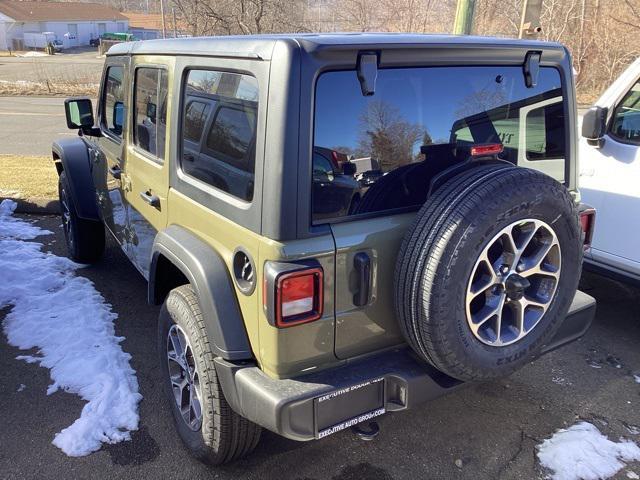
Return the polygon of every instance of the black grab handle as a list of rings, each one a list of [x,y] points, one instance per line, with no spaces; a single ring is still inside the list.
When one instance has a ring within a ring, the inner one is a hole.
[[[354,267],[356,271],[358,279],[358,289],[353,297],[353,303],[357,306],[363,306],[367,304],[369,300],[370,291],[371,263],[369,255],[364,252],[359,252],[354,257]]]

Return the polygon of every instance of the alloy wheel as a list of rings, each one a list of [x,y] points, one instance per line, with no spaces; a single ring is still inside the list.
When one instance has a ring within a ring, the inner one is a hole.
[[[169,378],[177,408],[186,425],[193,431],[198,431],[202,424],[202,411],[200,382],[193,351],[187,336],[181,327],[175,324],[169,329],[166,344]]]
[[[475,263],[467,288],[466,301],[466,312],[468,324],[474,336],[484,344],[500,347],[512,344],[522,339],[536,327],[550,306],[555,295],[560,277],[561,261],[561,250],[557,236],[552,228],[546,223],[537,219],[525,219],[514,222],[503,229],[488,242]]]

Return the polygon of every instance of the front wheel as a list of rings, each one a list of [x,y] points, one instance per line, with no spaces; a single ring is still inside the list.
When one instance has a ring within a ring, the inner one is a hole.
[[[203,462],[216,465],[230,462],[250,453],[259,441],[261,428],[234,412],[226,401],[215,370],[213,353],[206,335],[204,320],[196,294],[189,284],[171,290],[162,307],[159,318],[158,350],[165,388],[177,431],[191,454]]]
[[[100,259],[104,251],[105,245],[105,235],[103,222],[84,219],[78,217],[73,197],[70,191],[68,178],[64,170],[59,177],[58,187],[61,212],[61,216],[65,239],[70,258],[76,262],[86,264],[94,263]]]

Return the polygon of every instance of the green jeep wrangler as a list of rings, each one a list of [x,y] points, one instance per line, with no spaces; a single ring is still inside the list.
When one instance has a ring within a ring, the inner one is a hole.
[[[95,118],[89,98],[68,99],[65,104],[68,127],[79,130],[79,138],[55,141],[52,155],[58,172],[63,225],[70,256],[79,263],[99,261],[108,231],[148,282],[148,302],[162,306],[158,324],[159,363],[178,432],[195,457],[216,464],[231,461],[253,450],[263,427],[293,440],[316,440],[351,426],[363,436],[375,435],[375,416],[406,409],[466,385],[505,376],[540,355],[580,337],[588,328],[595,312],[595,300],[577,290],[583,252],[593,225],[593,211],[580,206],[576,183],[577,148],[574,85],[569,52],[559,44],[498,39],[394,34],[304,34],[160,40],[118,44],[107,53]]]

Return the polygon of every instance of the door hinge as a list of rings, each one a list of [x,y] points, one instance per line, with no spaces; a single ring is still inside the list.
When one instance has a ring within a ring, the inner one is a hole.
[[[122,188],[125,192],[129,192],[132,191],[132,184],[131,179],[129,175],[123,173],[122,175],[121,173],[121,182]]]

